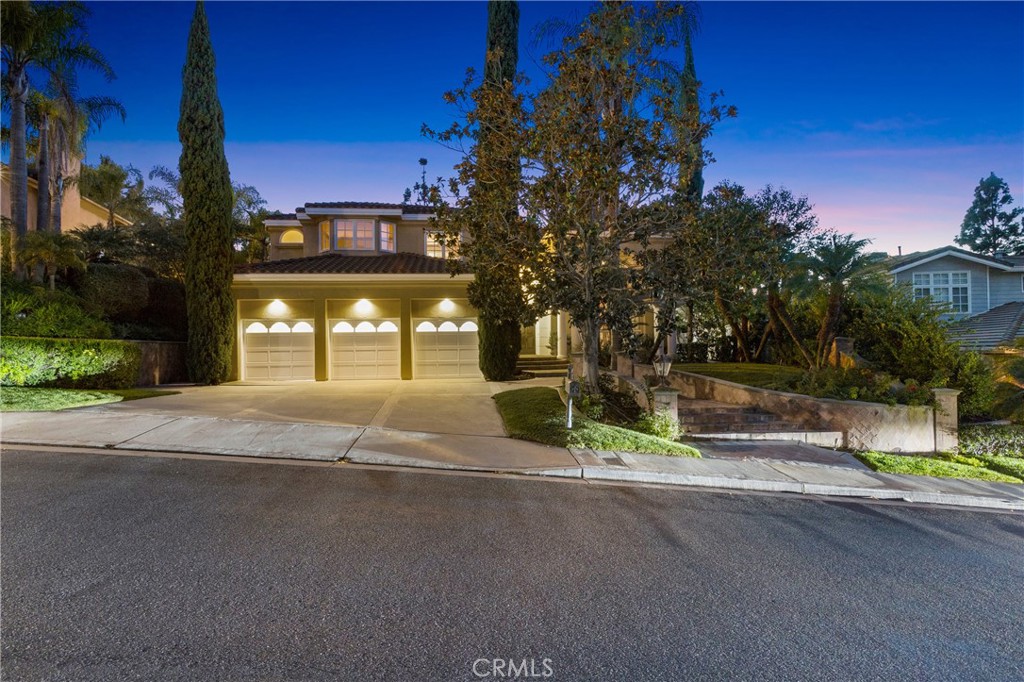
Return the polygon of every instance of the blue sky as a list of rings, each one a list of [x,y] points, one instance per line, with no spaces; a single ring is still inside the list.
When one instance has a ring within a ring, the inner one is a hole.
[[[1024,3],[844,3],[702,2],[701,30],[695,41],[696,72],[707,90],[725,90],[725,100],[739,107],[739,117],[721,124],[707,145],[718,161],[705,171],[708,187],[725,178],[755,190],[769,183],[809,197],[823,225],[872,239],[876,249],[904,252],[950,244],[979,180],[991,171],[1006,179],[1018,204],[1024,197]],[[443,128],[455,113],[441,101],[442,92],[460,83],[466,67],[482,65],[487,5],[481,2],[210,2],[207,6],[227,131],[226,148],[233,179],[256,186],[273,209],[289,211],[308,201],[362,200],[398,201],[419,174],[418,157],[428,157],[430,176],[448,175],[455,155],[420,137],[421,123]],[[156,163],[175,167],[179,151],[176,128],[181,72],[193,4],[189,2],[91,2],[90,41],[107,56],[119,78],[110,84],[97,77],[82,78],[82,94],[110,94],[126,104],[128,121],[111,121],[88,141],[89,162],[104,154],[147,171]],[[574,18],[586,11],[583,3],[522,2],[520,67],[536,78],[542,48],[532,42],[534,27],[549,17]]]

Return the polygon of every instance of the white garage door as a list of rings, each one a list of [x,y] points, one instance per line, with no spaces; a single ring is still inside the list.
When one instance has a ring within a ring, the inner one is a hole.
[[[400,337],[398,320],[331,320],[332,379],[337,380],[364,379],[400,379]]]
[[[414,377],[419,378],[479,378],[481,374],[479,369],[477,324],[475,319],[452,319],[450,320],[421,320],[416,322],[414,338]]]
[[[244,321],[244,376],[246,380],[314,380],[314,330],[311,320],[257,321]]]

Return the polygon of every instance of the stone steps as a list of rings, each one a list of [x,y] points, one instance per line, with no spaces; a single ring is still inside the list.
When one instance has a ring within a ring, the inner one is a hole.
[[[842,433],[807,429],[805,425],[787,421],[778,415],[750,406],[743,406],[700,400],[680,399],[678,412],[680,424],[687,438],[699,439],[754,440],[791,440],[835,447],[842,443]]]
[[[525,356],[521,355],[517,363],[517,372],[529,375],[535,378],[546,377],[564,377],[569,363],[568,359],[549,356]]]

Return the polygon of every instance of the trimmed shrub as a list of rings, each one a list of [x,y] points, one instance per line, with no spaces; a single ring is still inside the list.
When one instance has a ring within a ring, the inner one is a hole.
[[[505,381],[514,377],[521,345],[521,331],[518,323],[505,321],[493,321],[481,316],[479,320],[479,365],[485,379],[489,381]]]
[[[654,413],[646,413],[632,425],[633,429],[642,433],[652,435],[669,440],[676,440],[680,434],[680,428],[677,420],[673,418],[669,413],[655,411]]]
[[[67,293],[15,288],[6,290],[0,302],[0,326],[4,335],[32,337],[83,338],[101,339],[111,337],[111,330],[107,323],[86,311],[80,300]]]
[[[140,370],[141,352],[138,346],[129,342],[113,340],[82,339],[33,338],[0,336],[0,385],[7,386],[106,389],[130,388],[135,385]]]
[[[101,310],[104,316],[113,322],[135,322],[149,301],[149,286],[145,275],[138,269],[129,265],[109,263],[94,263],[89,265],[87,274],[80,285],[79,294],[87,304]]]

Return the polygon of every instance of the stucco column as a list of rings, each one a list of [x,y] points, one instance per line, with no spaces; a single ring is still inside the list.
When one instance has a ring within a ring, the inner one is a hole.
[[[958,445],[958,396],[962,391],[955,389],[937,388],[932,390],[937,402],[934,418],[935,452],[945,452],[955,450]]]
[[[657,387],[652,390],[654,398],[654,411],[657,413],[666,413],[678,424],[678,401],[679,391],[673,388],[665,387]]]
[[[328,344],[331,331],[328,326],[327,315],[327,303],[325,297],[314,300],[314,329],[315,333],[314,344],[314,377],[316,381],[327,381],[329,377],[329,359]]]

